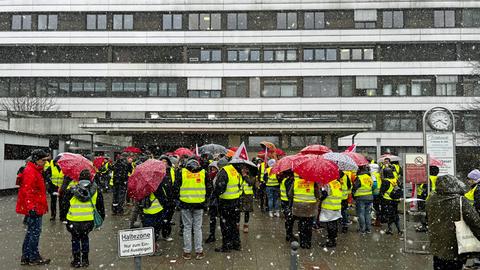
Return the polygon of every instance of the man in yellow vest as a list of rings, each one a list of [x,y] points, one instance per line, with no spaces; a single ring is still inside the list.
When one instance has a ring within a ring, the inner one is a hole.
[[[71,234],[72,240],[72,251],[73,259],[71,262],[71,266],[76,268],[89,266],[89,251],[90,247],[88,234],[94,229],[94,210],[95,208],[103,219],[105,218],[105,212],[103,198],[101,191],[96,184],[91,182],[90,177],[90,172],[87,170],[83,170],[80,174],[78,185],[76,185],[66,190],[64,203],[68,211],[66,218],[67,220],[66,228]]]
[[[206,173],[202,168],[199,162],[194,159],[190,159],[185,162],[185,167],[178,171],[175,177],[174,188],[174,192],[179,201],[183,225],[183,238],[184,242],[183,251],[183,257],[186,261],[192,259],[192,229],[193,227],[194,245],[194,249],[196,254],[195,259],[200,260],[205,257],[203,250],[202,230],[203,210],[205,206],[207,190]]]
[[[240,196],[242,193],[243,176],[255,175],[257,170],[256,165],[249,161],[237,159],[233,158],[230,163],[222,168],[216,176],[215,186],[214,188],[213,195],[219,198],[218,207],[221,221],[222,245],[221,247],[214,250],[217,252],[229,252],[232,250],[241,250],[241,244],[239,234],[239,229],[237,226],[237,222],[239,219],[240,213],[239,209],[240,205]]]
[[[156,255],[160,255],[159,249],[160,245],[159,243],[160,235],[162,231],[164,225],[163,218],[165,210],[164,205],[167,205],[166,199],[166,195],[161,184],[156,191],[150,194],[139,203],[140,208],[143,212],[143,216],[142,221],[143,227],[154,227],[155,243],[155,251]],[[165,179],[161,182],[165,181]]]
[[[50,161],[48,167],[44,170],[45,180],[47,184],[47,189],[51,199],[50,203],[50,207],[51,215],[50,221],[54,221],[56,217],[57,209],[57,200],[60,208],[60,201],[58,200],[59,190],[63,183],[64,176],[60,168],[57,163],[59,157],[57,156],[54,160]]]
[[[292,212],[292,204],[293,202],[292,197],[288,197],[288,192],[291,188],[294,182],[295,178],[299,178],[298,174],[294,174],[292,170],[288,170],[278,174],[277,177],[278,180],[281,181],[280,188],[280,194],[281,206],[285,219],[286,241],[289,242],[298,241],[298,239],[294,236],[293,231],[294,220]]]
[[[279,207],[279,202],[280,184],[275,174],[271,173],[271,169],[274,165],[276,161],[274,159],[270,159],[268,162],[268,167],[265,174],[264,179],[266,183],[266,190],[268,201],[269,216],[272,217],[278,217],[280,216]]]
[[[398,182],[392,169],[393,168],[384,168],[382,171],[383,176],[382,183],[380,190],[380,196],[382,196],[382,207],[381,205],[382,212],[382,216],[385,220],[387,224],[387,229],[386,234],[392,234],[392,224],[395,224],[399,235],[404,234],[400,227],[400,222],[398,210],[399,198],[394,198],[393,193],[394,189],[401,188],[401,182]]]
[[[170,242],[174,240],[171,236],[172,226],[172,221],[176,206],[175,202],[176,198],[173,195],[173,186],[175,182],[175,175],[176,173],[173,164],[168,156],[162,155],[159,160],[163,161],[166,166],[166,174],[160,186],[161,186],[165,195],[165,204],[163,205],[164,209],[162,229],[162,237],[166,240],[164,241]]]
[[[478,185],[480,182],[480,172],[478,169],[474,169],[467,175],[467,179],[469,184],[470,184],[470,189],[465,195],[465,196],[479,213],[480,213],[480,190],[478,189]]]
[[[323,247],[332,248],[336,246],[336,242],[338,229],[338,220],[342,218],[341,212],[342,204],[341,206],[342,198],[342,186],[339,180],[334,180],[325,185],[322,191],[322,197],[321,210],[319,218],[319,221],[326,223],[328,238],[327,242],[322,245]]]
[[[382,181],[380,172],[380,168],[378,164],[374,163],[373,164],[374,160],[371,161],[373,162],[369,164],[370,172],[370,177],[372,178],[373,182],[373,207],[375,211],[375,217],[376,217],[375,221],[374,226],[379,227],[381,227],[381,223],[382,219],[381,214],[382,213],[381,208],[381,202],[380,189]]]
[[[358,217],[359,229],[360,234],[371,233],[371,212],[373,200],[373,181],[370,175],[369,169],[367,165],[363,166],[360,166],[357,173],[357,178],[354,184],[352,189],[352,193],[356,202],[356,212]]]
[[[312,230],[314,219],[317,215],[318,209],[318,202],[320,199],[320,193],[318,185],[314,182],[310,182],[300,178],[295,178],[293,185],[288,193],[293,199],[292,214],[293,212],[294,219],[298,220],[300,247],[304,249],[311,249]]]
[[[429,168],[429,172],[430,178],[429,176],[430,188],[430,192],[428,189],[428,184],[424,183],[418,186],[417,193],[417,199],[421,199],[418,203],[418,210],[421,211],[425,211],[426,200],[436,191],[436,182],[438,177],[439,171],[439,167],[435,166],[430,166]],[[418,232],[426,232],[428,231],[427,222],[427,214],[425,214],[425,215],[421,220],[421,225],[415,229]]]

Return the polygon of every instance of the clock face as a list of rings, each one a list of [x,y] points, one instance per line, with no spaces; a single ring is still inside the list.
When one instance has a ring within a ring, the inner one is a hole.
[[[428,123],[432,129],[439,130],[447,130],[449,129],[451,124],[451,120],[450,116],[447,112],[443,111],[435,111],[430,114]]]

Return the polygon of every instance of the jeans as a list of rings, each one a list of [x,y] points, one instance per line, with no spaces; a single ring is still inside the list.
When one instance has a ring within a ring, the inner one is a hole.
[[[36,259],[40,258],[39,250],[38,249],[40,234],[41,234],[42,218],[41,216],[33,217],[28,216],[26,218],[27,230],[23,244],[22,251],[22,256],[25,260],[30,261],[36,260]]]
[[[359,224],[359,228],[360,232],[364,232],[372,230],[371,229],[371,215],[372,201],[366,200],[357,200],[356,203],[356,211],[358,218]]]
[[[183,233],[184,245],[183,249],[185,253],[191,253],[192,249],[192,225],[193,227],[194,240],[195,248],[195,252],[198,253],[203,252],[202,241],[202,225],[203,209],[182,209],[181,211],[183,223],[184,224]]]
[[[164,211],[162,211],[156,214],[143,214],[144,218],[143,219],[143,227],[153,227],[154,229],[155,241],[157,242],[159,239],[162,230],[163,220],[162,220],[164,213]]]
[[[279,193],[280,191],[279,186],[267,186],[266,189],[268,200],[268,205],[269,211],[279,211]]]

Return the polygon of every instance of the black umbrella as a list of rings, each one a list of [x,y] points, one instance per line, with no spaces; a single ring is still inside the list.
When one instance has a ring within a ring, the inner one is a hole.
[[[199,148],[199,154],[201,155],[207,153],[209,153],[213,155],[218,154],[225,154],[227,153],[227,149],[224,146],[216,144],[208,144],[200,147]]]
[[[256,175],[258,170],[257,164],[256,166],[252,161],[251,163],[251,161],[238,158],[232,158],[232,159],[229,163],[233,165],[234,166],[238,166],[243,164],[247,165],[249,169],[250,175]]]

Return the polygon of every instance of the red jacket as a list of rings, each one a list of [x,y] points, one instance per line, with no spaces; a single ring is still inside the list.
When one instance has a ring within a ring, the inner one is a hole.
[[[19,189],[16,207],[16,212],[27,216],[30,210],[34,210],[38,215],[42,215],[48,212],[48,207],[46,195],[46,189],[44,179],[42,174],[43,168],[38,166],[32,162],[28,162],[22,174],[21,178],[21,185]]]

